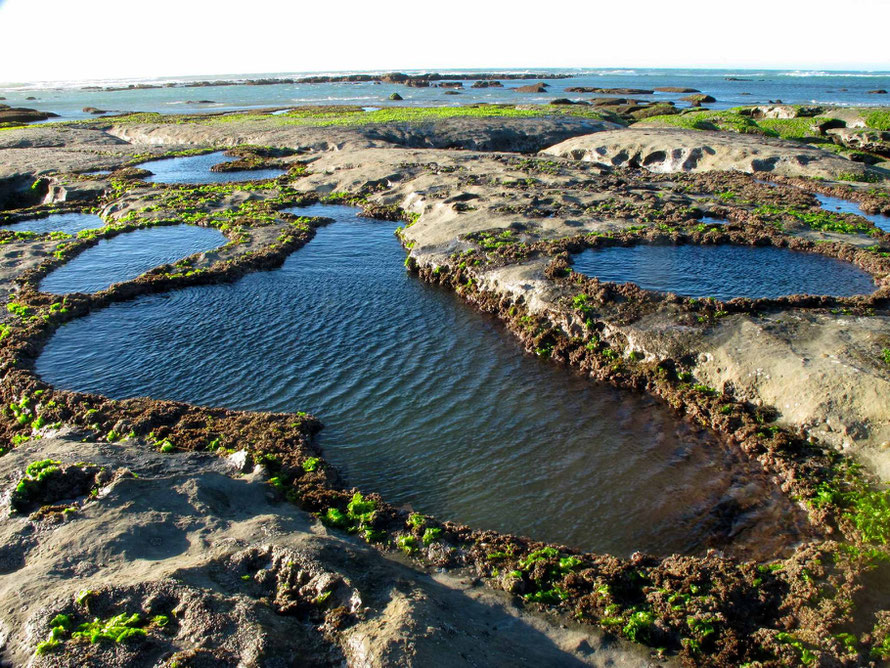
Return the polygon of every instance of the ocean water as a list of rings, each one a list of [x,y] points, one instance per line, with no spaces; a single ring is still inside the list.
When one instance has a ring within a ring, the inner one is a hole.
[[[57,387],[118,397],[149,396],[238,409],[269,411],[310,411],[325,423],[318,440],[327,459],[338,467],[348,483],[441,518],[627,556],[634,551],[698,552],[710,545],[725,547],[733,542],[725,535],[758,536],[758,545],[772,544],[758,527],[786,543],[784,522],[794,514],[773,485],[714,438],[681,421],[653,399],[592,382],[564,368],[526,354],[497,321],[460,301],[452,292],[426,284],[404,271],[402,248],[392,232],[397,224],[360,218],[348,207],[312,206],[300,213],[335,218],[278,270],[249,274],[235,283],[195,287],[114,304],[59,328],[37,361],[37,374]],[[764,505],[741,510],[733,499],[734,491],[754,485]]]
[[[545,94],[516,93],[513,89],[534,81],[503,81],[504,88],[471,89],[472,80],[466,81],[459,95],[445,95],[446,88],[409,88],[404,85],[363,83],[244,85],[181,88],[172,87],[142,90],[105,91],[84,89],[88,86],[115,87],[136,84],[165,84],[201,81],[298,77],[312,75],[305,73],[277,73],[155,79],[0,84],[0,94],[7,98],[4,104],[30,107],[57,113],[64,119],[89,118],[82,108],[90,106],[114,112],[135,111],[174,113],[232,110],[312,104],[351,104],[366,107],[384,107],[394,105],[432,106],[478,103],[545,103],[555,98],[590,99],[599,95],[566,93],[568,87],[632,88],[652,90],[657,87],[673,86],[695,88],[718,99],[710,108],[725,108],[780,100],[785,103],[840,105],[890,105],[890,95],[870,95],[869,90],[890,89],[890,72],[838,72],[781,70],[612,69],[542,69],[529,71],[550,75],[571,74],[571,79],[541,79],[550,85]],[[674,101],[680,106],[686,106],[680,92],[633,96],[641,99]],[[405,101],[393,102],[387,99],[394,92],[399,93]],[[472,76],[471,70],[452,71]]]

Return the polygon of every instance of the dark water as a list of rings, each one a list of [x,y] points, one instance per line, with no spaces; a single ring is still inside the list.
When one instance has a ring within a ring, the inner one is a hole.
[[[80,230],[101,228],[106,224],[98,215],[83,213],[65,213],[63,214],[54,214],[41,218],[31,219],[0,227],[1,230],[20,231],[29,231],[42,234],[56,231],[60,231],[69,234],[77,234]]]
[[[890,216],[886,216],[881,214],[869,214],[865,212],[854,202],[848,201],[840,198],[814,193],[823,209],[834,212],[855,214],[864,218],[870,221],[878,228],[884,231],[890,232]]]
[[[785,103],[871,106],[888,103],[888,96],[867,94],[872,89],[890,89],[890,72],[709,69],[549,69],[533,68],[534,73],[571,74],[573,78],[547,81],[550,86],[545,93],[517,93],[514,89],[534,81],[503,81],[504,88],[472,89],[472,80],[466,81],[459,95],[446,96],[443,88],[410,88],[395,84],[351,83],[312,84],[240,85],[199,88],[166,88],[111,91],[83,90],[83,85],[117,86],[133,83],[158,83],[301,76],[293,73],[269,73],[250,76],[238,75],[201,76],[169,79],[4,85],[0,82],[0,92],[11,106],[23,106],[59,113],[62,119],[89,118],[90,114],[81,110],[86,105],[113,111],[134,110],[168,113],[189,113],[310,104],[350,104],[365,107],[462,105],[476,103],[541,104],[559,97],[587,100],[598,95],[565,92],[567,87],[634,88],[651,90],[657,87],[676,86],[695,88],[716,98],[717,102],[707,107],[722,109],[781,100]],[[685,94],[657,92],[653,94],[632,96],[643,99],[675,102],[680,108],[689,105],[681,99]],[[387,97],[397,91],[405,101],[392,102]],[[212,104],[189,104],[201,100],[211,100]],[[28,96],[37,96],[37,101],[24,100]]]
[[[278,270],[247,275],[234,284],[190,288],[113,305],[59,329],[36,364],[41,377],[59,387],[116,397],[149,396],[238,409],[313,412],[326,425],[319,438],[326,457],[343,471],[348,483],[442,518],[625,555],[637,549],[665,552],[701,550],[715,522],[713,508],[735,485],[751,485],[756,476],[733,461],[722,446],[678,421],[653,400],[592,383],[564,369],[524,353],[498,322],[460,302],[454,294],[416,279],[402,268],[403,251],[392,233],[396,224],[357,218],[349,207],[313,206],[297,212],[336,218]],[[773,494],[764,487],[757,499]]]
[[[114,283],[130,280],[159,265],[170,263],[198,252],[210,250],[226,243],[226,239],[219,231],[190,225],[175,225],[136,230],[108,239],[100,240],[96,246],[89,248],[44,278],[39,285],[41,291],[56,294],[62,294],[74,292],[90,293],[105,289]]]
[[[631,247],[612,247],[600,249],[589,249],[575,255],[573,259],[573,270],[604,281],[621,283],[634,282],[642,288],[694,297],[714,297],[723,301],[737,297],[771,298],[795,294],[846,296],[872,293],[876,287],[870,275],[849,263],[819,255],[768,247],[682,245],[678,246],[640,245]]]
[[[237,159],[225,156],[222,151],[200,155],[155,160],[139,164],[137,168],[150,170],[154,174],[144,180],[148,182],[180,184],[185,183],[225,183],[272,178],[285,174],[285,170],[275,169],[247,170],[231,172],[210,172],[211,166]]]

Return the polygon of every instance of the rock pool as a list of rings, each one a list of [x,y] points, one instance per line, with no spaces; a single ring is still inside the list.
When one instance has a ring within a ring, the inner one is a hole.
[[[92,293],[106,288],[114,283],[130,280],[159,265],[170,263],[198,252],[210,250],[226,243],[226,239],[218,230],[188,225],[175,225],[142,229],[121,234],[109,239],[100,240],[96,246],[87,249],[64,265],[53,271],[42,280],[39,287],[42,292],[61,294],[75,292]]]
[[[835,197],[814,193],[822,208],[828,211],[854,214],[864,218],[872,222],[878,228],[886,232],[890,232],[890,216],[886,216],[881,214],[869,214],[863,211],[857,203]]]
[[[98,215],[85,213],[61,213],[39,218],[30,219],[7,225],[3,225],[0,229],[14,232],[27,231],[42,234],[57,231],[69,234],[77,234],[80,230],[101,228],[106,224]]]
[[[201,155],[170,158],[155,160],[139,164],[138,168],[151,171],[154,175],[144,178],[146,182],[176,184],[191,183],[226,183],[273,178],[283,175],[286,170],[276,169],[245,170],[229,172],[217,172],[209,171],[213,165],[238,159],[226,156],[220,151]]]
[[[37,374],[57,387],[115,397],[150,396],[246,410],[312,412],[326,424],[318,439],[326,458],[340,469],[348,483],[445,519],[623,555],[636,551],[695,552],[748,539],[766,551],[794,535],[793,527],[779,526],[795,513],[779,491],[720,442],[682,422],[655,400],[594,383],[565,369],[524,353],[498,322],[461,302],[452,292],[421,282],[402,268],[403,251],[393,233],[396,224],[360,218],[348,207],[312,206],[295,212],[336,218],[277,270],[250,274],[234,283],[188,288],[114,304],[60,328],[37,361]]]
[[[608,282],[632,282],[646,289],[694,297],[714,297],[721,300],[728,300],[736,297],[771,298],[795,294],[846,296],[872,293],[875,288],[874,280],[867,273],[851,264],[825,256],[772,247],[755,247],[728,245],[705,246],[697,245],[656,245],[644,244],[628,247],[619,246],[585,250],[574,255],[572,265],[574,271]]]

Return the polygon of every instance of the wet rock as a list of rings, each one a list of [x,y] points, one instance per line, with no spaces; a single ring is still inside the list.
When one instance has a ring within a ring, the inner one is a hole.
[[[119,169],[114,170],[109,176],[114,179],[118,179],[141,180],[154,174],[151,171],[137,167],[124,167]]]
[[[444,92],[444,95],[459,95],[460,93],[460,91],[454,90],[448,90]]]
[[[594,98],[590,101],[594,106],[599,107],[635,106],[647,104],[647,101],[629,98],[613,98]]]
[[[545,83],[541,82],[536,84],[523,86],[518,87],[514,89],[515,92],[524,93],[542,93],[546,92],[546,88],[549,86]]]
[[[698,105],[717,102],[715,98],[709,95],[705,94],[693,94],[681,98],[681,100],[689,102],[695,105]]]
[[[404,99],[399,94],[394,92],[390,95],[388,99],[394,101],[401,101]]]
[[[701,91],[697,89],[692,88],[678,87],[657,87],[653,90],[657,92],[676,93],[700,93]]]
[[[430,86],[430,80],[423,78],[409,78],[402,83],[408,87],[421,88],[425,88]]]
[[[654,93],[653,89],[620,88],[579,87],[565,88],[566,92],[581,93],[588,93],[608,95],[649,95]]]
[[[577,102],[566,98],[557,98],[550,101],[549,104],[558,106],[563,105],[586,105],[586,102],[578,101]]]
[[[884,89],[877,89],[873,90],[867,91],[867,94],[871,94],[884,95],[888,94],[888,91]]]
[[[442,88],[460,89],[463,88],[463,83],[459,82],[444,82],[437,84],[437,87]]]
[[[494,87],[499,88],[503,88],[503,84],[499,81],[478,80],[472,84],[471,88],[475,88],[479,89],[482,88],[492,88]]]
[[[674,107],[671,103],[661,102],[655,104],[649,105],[639,108],[633,108],[628,110],[629,115],[636,120],[642,120],[653,116],[679,114],[679,110]]]
[[[21,108],[6,107],[0,110],[0,123],[29,123],[37,121],[41,121],[58,116],[57,114],[50,112],[46,112],[28,108]]]
[[[196,101],[190,100],[185,103],[188,104],[215,104],[215,102],[211,100],[198,100]]]
[[[83,112],[92,114],[97,115],[108,113],[107,111],[91,106],[87,106],[82,109]]]

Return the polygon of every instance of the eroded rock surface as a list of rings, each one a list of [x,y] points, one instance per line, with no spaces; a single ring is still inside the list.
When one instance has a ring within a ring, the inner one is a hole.
[[[604,132],[586,137],[576,137],[543,150],[542,154],[571,158],[605,166],[620,167],[641,167],[658,173],[719,171],[766,172],[787,176],[817,176],[825,178],[834,178],[843,173],[861,173],[864,167],[817,149],[809,148],[800,144],[757,136],[675,129],[647,128],[632,127],[625,130]]]
[[[512,607],[507,594],[490,591],[459,575],[427,575],[385,556],[360,541],[328,532],[316,519],[280,498],[259,468],[242,475],[224,459],[211,454],[163,454],[130,440],[115,444],[84,442],[74,433],[27,443],[0,459],[0,482],[7,513],[11,491],[31,462],[50,459],[64,468],[81,461],[109,472],[94,495],[57,499],[55,512],[32,514],[15,513],[1,523],[0,592],[5,658],[18,666],[154,666],[181,660],[181,665],[250,666],[292,665],[293,656],[301,656],[301,665],[410,665],[649,666],[646,653],[588,627],[551,625],[545,619]],[[36,657],[34,648],[50,636],[49,622],[58,614],[68,615],[72,626],[125,613],[141,617],[134,626],[146,631],[120,643],[65,639],[61,646]]]

